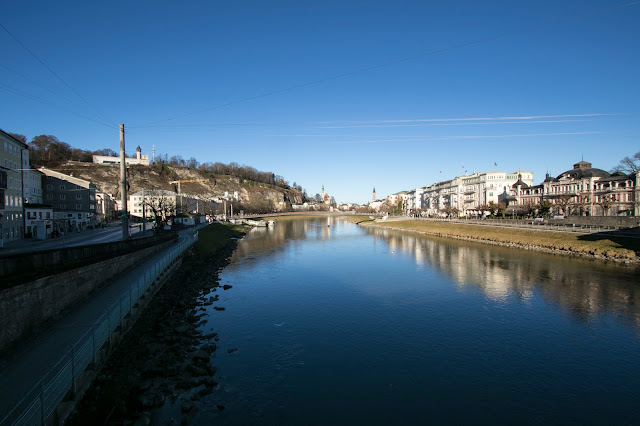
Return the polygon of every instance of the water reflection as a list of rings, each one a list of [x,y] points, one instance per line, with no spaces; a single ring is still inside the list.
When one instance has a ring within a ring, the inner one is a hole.
[[[332,226],[350,226],[341,219],[334,217],[302,218],[294,218],[278,221],[273,228],[257,227],[250,230],[245,238],[251,244],[239,244],[232,258],[247,261],[259,259],[263,260],[267,257],[276,256],[284,251],[286,247],[296,246],[306,240],[326,241],[332,238]]]
[[[374,247],[382,243],[387,248],[390,256],[409,256],[419,267],[445,274],[462,290],[479,288],[488,299],[497,302],[506,302],[508,298],[513,297],[527,304],[537,292],[547,303],[559,305],[580,321],[589,321],[602,314],[612,314],[631,321],[640,329],[640,287],[640,269],[636,266],[618,265],[507,248],[419,235],[404,232],[368,227],[358,227],[335,217],[313,218],[301,218],[279,221],[274,228],[256,228],[250,231],[246,238],[251,244],[240,244],[234,256],[245,264],[278,256],[288,249],[296,250],[297,246],[310,241],[324,242],[333,238],[359,237],[366,232],[374,237]]]
[[[633,266],[604,264],[598,262],[506,248],[456,241],[376,228],[366,228],[368,233],[388,244],[391,255],[402,254],[412,257],[417,265],[426,265],[445,274],[461,288],[478,288],[490,299],[497,302],[503,302],[512,296],[527,302],[537,291],[549,303],[556,304],[566,309],[576,318],[586,321],[604,313],[609,313],[631,320],[640,329],[640,290],[638,286],[640,279],[640,268]]]

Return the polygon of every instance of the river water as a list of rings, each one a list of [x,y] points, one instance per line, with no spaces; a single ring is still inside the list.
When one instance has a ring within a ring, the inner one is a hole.
[[[219,310],[210,309],[204,331],[219,332],[218,350],[213,361],[218,370],[219,388],[199,402],[194,424],[382,424],[477,423],[570,423],[617,424],[640,423],[640,270],[636,267],[615,265],[506,248],[424,237],[414,234],[360,227],[335,218],[278,221],[274,229],[254,229],[240,242],[229,266],[222,271],[220,283],[234,286],[220,293]]]

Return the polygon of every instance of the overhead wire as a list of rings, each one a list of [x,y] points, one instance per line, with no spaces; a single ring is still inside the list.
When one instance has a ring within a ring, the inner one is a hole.
[[[42,60],[12,33],[0,22],[0,27],[8,34],[22,47],[44,67],[61,82],[77,96],[96,113],[108,122],[114,127],[119,127],[116,123],[107,116],[101,112],[90,103],[77,91],[72,87],[61,77]]]
[[[30,94],[26,92],[16,89],[6,85],[7,84],[0,83],[0,88],[11,93],[30,99],[34,101],[39,102],[48,106],[68,112],[79,117],[96,123],[109,128],[113,128],[112,124],[107,124],[96,119],[79,113],[46,100]]]
[[[633,6],[640,4],[640,0],[620,5],[601,9],[594,11],[570,16],[545,23],[531,26],[515,30],[503,32],[495,35],[467,42],[455,44],[450,46],[391,61],[370,66],[299,84],[257,95],[228,102],[211,107],[178,115],[143,125],[134,127],[140,129],[156,124],[206,112],[286,92],[357,74],[391,66],[402,63],[426,57],[442,53],[488,42],[519,34],[533,31],[567,22],[581,19]]]

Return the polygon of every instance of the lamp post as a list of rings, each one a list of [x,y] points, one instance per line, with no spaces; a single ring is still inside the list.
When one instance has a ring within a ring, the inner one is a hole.
[[[142,236],[144,236],[144,232],[146,231],[146,225],[145,198],[145,191],[143,188],[142,193]]]

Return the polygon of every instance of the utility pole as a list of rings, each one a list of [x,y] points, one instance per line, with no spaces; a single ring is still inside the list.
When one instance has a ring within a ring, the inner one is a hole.
[[[120,124],[120,158],[121,162],[120,167],[120,171],[121,183],[120,188],[121,192],[122,224],[123,240],[129,239],[129,233],[128,212],[127,205],[126,182],[126,170],[125,147],[125,135],[124,124]]]
[[[145,212],[146,208],[145,203],[145,191],[143,188],[142,193],[142,236],[144,237],[146,229],[146,216]]]

